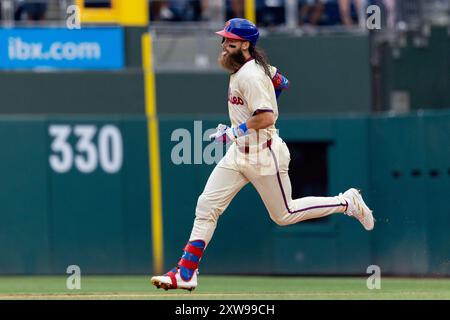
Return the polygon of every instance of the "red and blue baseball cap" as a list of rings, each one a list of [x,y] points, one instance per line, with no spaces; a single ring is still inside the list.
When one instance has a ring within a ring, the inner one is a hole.
[[[253,23],[248,20],[240,18],[235,18],[226,22],[224,29],[215,33],[225,38],[233,39],[237,40],[248,41],[255,45],[259,37],[259,32],[257,28]]]

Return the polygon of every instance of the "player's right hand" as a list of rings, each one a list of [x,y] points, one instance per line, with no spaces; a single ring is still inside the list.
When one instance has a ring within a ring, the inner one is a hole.
[[[228,126],[223,124],[219,124],[216,129],[216,132],[210,135],[209,137],[210,139],[214,139],[217,143],[227,144],[236,140],[238,136],[236,130],[236,129],[229,127]]]

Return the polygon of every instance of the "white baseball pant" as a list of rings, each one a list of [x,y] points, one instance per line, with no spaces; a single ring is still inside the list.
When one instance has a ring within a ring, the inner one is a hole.
[[[207,246],[213,235],[219,218],[226,209],[236,194],[249,182],[255,187],[266,207],[272,220],[280,226],[294,224],[305,220],[323,217],[335,213],[344,213],[348,205],[342,196],[324,197],[305,197],[297,199],[291,199],[291,184],[288,172],[288,167],[290,160],[290,153],[285,143],[277,136],[273,136],[271,148],[266,148],[247,154],[240,151],[238,146],[234,144],[230,147],[224,157],[217,165],[209,177],[203,192],[198,199],[195,218],[190,240],[204,240]]]

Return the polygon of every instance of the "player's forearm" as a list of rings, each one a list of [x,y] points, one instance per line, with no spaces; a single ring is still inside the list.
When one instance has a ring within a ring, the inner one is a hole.
[[[246,121],[246,124],[248,129],[258,130],[267,128],[271,126],[275,123],[275,118],[273,112],[262,112],[255,115],[254,115]]]
[[[241,136],[247,135],[252,131],[256,131],[267,128],[271,126],[275,123],[275,117],[272,111],[265,111],[257,113],[250,118],[245,122],[236,127],[228,128],[224,135],[231,137],[233,141]]]

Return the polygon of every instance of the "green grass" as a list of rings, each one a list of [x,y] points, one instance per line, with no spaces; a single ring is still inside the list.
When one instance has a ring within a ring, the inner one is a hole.
[[[0,281],[0,299],[151,299],[155,300],[174,299],[184,299],[207,300],[216,299],[229,300],[236,299],[243,300],[247,299],[256,300],[260,299],[275,300],[289,299],[294,300],[312,299],[316,300],[329,299],[361,299],[365,300],[380,299],[450,299],[450,279],[422,279],[382,278],[380,290],[369,290],[366,286],[366,278],[353,278],[348,277],[336,278],[280,277],[210,276],[200,276],[198,288],[192,292],[181,290],[174,290],[166,291],[154,288],[149,281],[150,276],[81,276],[81,290],[67,290],[66,285],[66,277],[36,276],[1,276]]]

